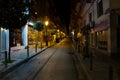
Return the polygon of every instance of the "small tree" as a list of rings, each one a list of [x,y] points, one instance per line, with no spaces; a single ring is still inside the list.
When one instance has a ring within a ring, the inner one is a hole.
[[[33,29],[37,30],[38,31],[42,31],[44,27],[42,26],[44,26],[42,21],[36,21],[34,24]],[[37,51],[37,42],[36,44],[36,53]]]
[[[43,22],[41,21],[36,21],[33,27],[33,29],[37,30],[38,31],[42,31],[44,27],[43,26]]]
[[[29,17],[29,15],[24,14],[24,13],[26,9],[26,4],[21,0],[16,0],[18,1],[14,0],[0,0],[0,26],[2,26],[4,28],[9,29],[9,47],[8,60],[11,61],[11,54],[10,56],[11,48],[11,43],[10,45],[11,39],[11,34],[12,36],[11,31],[14,29],[19,29],[26,24],[27,20]]]

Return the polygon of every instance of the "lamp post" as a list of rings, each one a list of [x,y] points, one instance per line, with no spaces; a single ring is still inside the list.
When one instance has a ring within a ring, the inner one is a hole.
[[[35,51],[37,54],[37,51],[38,39],[39,32],[37,30],[36,32],[36,40]]]
[[[27,25],[27,39],[28,37],[27,42],[27,59],[29,56],[29,27],[28,29],[29,25]]]
[[[27,47],[27,57],[29,57],[29,35],[27,33],[28,38]]]
[[[46,39],[46,46],[48,46],[48,36],[47,31],[47,27],[49,23],[47,19],[45,22],[45,27]]]

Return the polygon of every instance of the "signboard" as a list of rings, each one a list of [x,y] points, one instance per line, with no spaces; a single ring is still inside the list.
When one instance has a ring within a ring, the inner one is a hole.
[[[95,32],[103,30],[108,28],[109,26],[109,21],[107,20],[103,21],[99,22],[101,23],[95,24],[94,30]]]

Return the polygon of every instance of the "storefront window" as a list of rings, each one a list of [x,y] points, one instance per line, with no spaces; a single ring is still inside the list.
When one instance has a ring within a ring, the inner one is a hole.
[[[97,32],[97,44],[98,48],[103,50],[107,50],[107,31],[105,30],[103,31]]]

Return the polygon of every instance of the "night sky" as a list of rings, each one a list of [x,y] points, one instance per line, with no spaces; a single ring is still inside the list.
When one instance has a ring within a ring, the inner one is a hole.
[[[34,15],[35,11],[36,13],[37,11],[39,16],[37,16],[35,15],[36,18],[41,16],[42,17],[47,16],[47,14],[49,18],[49,14],[51,16],[59,16],[62,23],[60,24],[62,25],[66,25],[64,26],[69,27],[70,18],[71,10],[71,0],[35,0],[34,3],[32,1],[33,5],[30,5],[31,9],[31,15]],[[3,13],[0,17],[2,17],[1,19],[5,18],[6,16],[7,14],[7,19],[5,20],[10,19],[12,18],[8,18],[8,15],[12,14],[11,17],[14,17],[16,14],[17,18],[14,19],[18,19],[22,16],[17,15],[17,14],[22,12],[23,10],[24,12],[24,6],[23,8],[21,4],[16,4],[17,2],[21,2],[21,0],[15,1],[17,0],[15,0],[7,2],[9,4],[4,4],[6,5],[4,6],[1,5],[0,8],[2,8],[0,11],[2,13]],[[6,3],[6,2],[7,0],[4,1],[5,0],[3,0],[1,1],[0,2],[1,4],[5,3]],[[3,14],[6,13],[6,15]],[[5,17],[3,17],[4,15]],[[9,20],[8,22],[10,22]],[[1,23],[3,23],[2,21]],[[19,7],[16,7],[17,6]]]
[[[67,26],[69,25],[70,16],[71,6],[71,1],[69,0],[54,0],[55,5],[57,13],[57,15],[59,15],[63,23]]]

